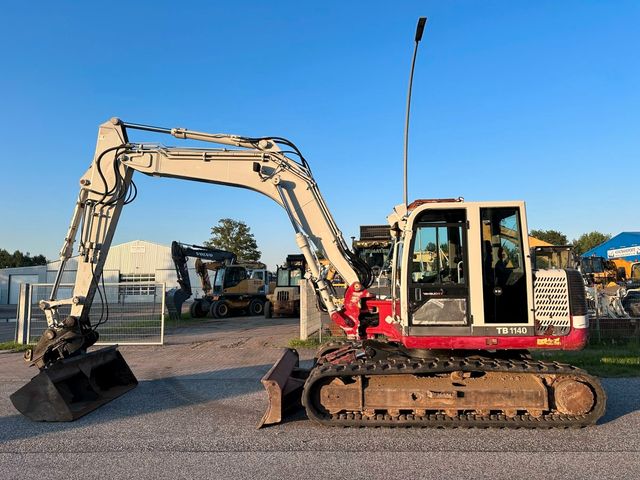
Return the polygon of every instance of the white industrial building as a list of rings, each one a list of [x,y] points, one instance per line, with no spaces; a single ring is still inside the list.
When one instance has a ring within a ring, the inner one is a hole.
[[[137,240],[117,245],[113,245],[109,251],[103,273],[104,283],[112,283],[131,282],[133,287],[136,282],[146,282],[165,283],[167,289],[177,287],[177,277],[169,246],[141,240]],[[18,304],[20,283],[53,283],[60,264],[60,260],[39,266],[0,269],[0,304]],[[70,284],[74,283],[77,270],[77,257],[73,257],[68,261],[61,284]],[[189,258],[190,279],[195,292],[200,285],[199,280],[193,269],[195,260]]]

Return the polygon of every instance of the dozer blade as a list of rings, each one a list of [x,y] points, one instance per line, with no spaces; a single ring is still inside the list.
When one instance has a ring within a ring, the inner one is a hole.
[[[72,421],[94,410],[134,388],[138,384],[137,380],[119,351],[113,346],[66,359],[43,370],[28,383],[10,396],[11,401],[16,409],[33,421]]]
[[[267,391],[269,403],[266,411],[258,425],[258,428],[272,424],[280,423],[283,419],[283,415],[286,411],[301,405],[301,397],[302,391],[308,371],[299,368],[299,356],[296,350],[286,348],[279,359],[264,376],[261,381]]]

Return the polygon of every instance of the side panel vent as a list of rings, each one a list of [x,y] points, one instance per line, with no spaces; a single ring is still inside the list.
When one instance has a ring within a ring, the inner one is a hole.
[[[534,301],[536,328],[536,335],[566,335],[570,329],[571,320],[567,272],[564,270],[539,270],[535,272],[534,287]]]

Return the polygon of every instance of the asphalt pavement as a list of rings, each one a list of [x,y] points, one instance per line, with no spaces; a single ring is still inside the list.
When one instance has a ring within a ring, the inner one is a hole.
[[[209,321],[199,326],[179,329],[167,336],[168,344],[162,347],[120,347],[140,383],[136,389],[73,423],[32,423],[14,410],[8,396],[37,372],[25,366],[20,354],[0,354],[0,478],[61,478],[71,479],[104,478],[247,478],[371,479],[456,478],[536,479],[567,478],[640,478],[640,379],[602,379],[608,395],[607,413],[597,426],[577,430],[437,429],[353,429],[321,427],[309,421],[301,410],[285,423],[258,430],[256,426],[268,402],[259,380],[279,355],[281,347],[297,334],[297,319],[266,319],[254,317]],[[311,359],[312,351],[300,351],[303,359]]]

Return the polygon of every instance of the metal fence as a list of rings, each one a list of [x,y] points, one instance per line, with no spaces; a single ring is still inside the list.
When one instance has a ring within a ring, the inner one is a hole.
[[[0,319],[0,343],[14,341],[16,336],[16,320],[12,321],[5,319]]]
[[[640,318],[620,318],[592,317],[590,320],[590,327],[589,338],[590,344],[595,345],[601,344],[618,345],[633,344],[640,345]]]
[[[101,337],[97,344],[162,345],[164,341],[165,313],[165,284],[149,282],[127,282],[123,283],[110,283],[100,287],[96,293],[90,313],[91,325],[100,325],[96,328]],[[36,342],[48,325],[44,313],[38,306],[40,300],[48,299],[53,284],[31,284],[28,294],[28,309],[26,319],[27,338],[29,343]],[[72,294],[72,285],[61,285],[56,298],[70,298]],[[70,314],[70,305],[58,309],[61,319]]]

